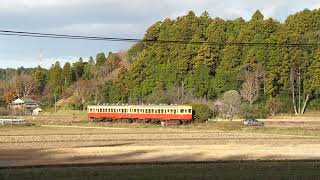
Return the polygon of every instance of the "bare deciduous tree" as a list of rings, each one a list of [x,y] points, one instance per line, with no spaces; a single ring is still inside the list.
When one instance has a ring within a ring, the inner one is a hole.
[[[296,115],[299,115],[304,114],[305,109],[310,97],[309,93],[304,93],[304,89],[300,86],[302,86],[301,73],[300,69],[299,69],[296,71],[295,71],[291,69],[290,72],[290,79],[289,77],[290,83],[290,87],[292,99],[293,107]],[[297,101],[296,96],[298,96],[298,100]]]
[[[243,99],[247,101],[251,104],[256,101],[259,97],[260,91],[261,88],[260,88],[264,75],[264,71],[261,65],[250,65],[245,68],[243,79],[244,81],[241,88],[240,93]]]
[[[22,73],[13,75],[13,76],[11,79],[11,85],[15,92],[17,97],[21,98],[30,96],[32,92],[33,92],[36,87],[36,83],[32,76],[23,72]]]

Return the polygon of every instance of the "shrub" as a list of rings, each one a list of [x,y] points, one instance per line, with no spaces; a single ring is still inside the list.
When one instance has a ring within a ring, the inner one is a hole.
[[[315,110],[319,111],[320,109],[320,98],[316,99],[315,99],[311,101],[310,101],[309,105],[309,109],[311,110]]]
[[[241,97],[238,92],[234,90],[231,90],[224,93],[222,99],[222,105],[220,109],[220,115],[225,118],[231,119],[236,115],[237,115],[240,109],[241,103]]]
[[[268,108],[264,105],[266,104],[253,104],[243,103],[241,106],[241,117],[246,118],[265,118],[267,117],[269,113]]]
[[[193,104],[192,106],[193,110],[193,114],[197,116],[196,117],[195,121],[198,122],[204,122],[208,120],[208,119],[213,117],[214,113],[213,112],[207,105],[201,104]]]
[[[256,104],[254,107],[254,109],[253,114],[255,118],[267,118],[269,114],[269,111],[266,105],[264,104]]]
[[[8,116],[10,114],[10,110],[6,108],[2,107],[0,107],[0,116]]]
[[[266,103],[270,113],[270,115],[274,116],[275,115],[280,111],[281,106],[283,106],[281,100],[279,98],[276,97],[268,99]]]

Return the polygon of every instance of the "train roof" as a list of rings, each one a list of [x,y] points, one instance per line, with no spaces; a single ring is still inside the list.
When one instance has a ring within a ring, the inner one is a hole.
[[[94,108],[99,108],[103,107],[114,108],[169,108],[167,109],[174,108],[184,108],[188,109],[193,107],[189,105],[90,105],[87,107]]]

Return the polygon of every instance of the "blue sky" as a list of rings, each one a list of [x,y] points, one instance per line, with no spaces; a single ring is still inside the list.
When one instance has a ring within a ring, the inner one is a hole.
[[[205,11],[209,12],[212,17],[221,17],[227,19],[233,19],[238,17],[242,17],[248,20],[256,9],[260,9],[266,17],[271,17],[283,22],[288,15],[307,8],[312,9],[320,8],[320,0],[213,0],[164,0],[160,1],[144,0],[0,0],[0,30],[13,30],[39,32],[94,36],[117,37],[142,38],[145,31],[150,25],[159,20],[163,20],[167,17],[174,18],[178,16],[185,15],[189,10],[193,10],[198,15]],[[24,37],[9,37],[0,35],[0,68],[25,66],[26,67],[34,67],[39,65],[39,55],[42,50],[43,58],[42,66],[48,67],[58,59],[62,64],[66,61],[75,61],[81,56],[85,58],[90,56],[94,56],[99,52],[104,52],[124,50],[130,47],[131,43],[117,42],[106,42],[75,40],[40,39]]]

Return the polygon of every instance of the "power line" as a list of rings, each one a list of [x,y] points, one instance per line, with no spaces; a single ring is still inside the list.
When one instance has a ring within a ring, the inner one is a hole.
[[[320,47],[320,44],[310,43],[283,43],[261,42],[218,42],[196,41],[173,40],[144,39],[130,38],[107,37],[91,36],[70,35],[66,34],[44,33],[34,32],[18,31],[4,30],[0,30],[0,35],[7,36],[33,37],[34,38],[49,38],[58,39],[81,40],[104,41],[127,42],[140,42],[155,43],[168,44],[172,43],[181,44],[206,45],[223,46],[229,45],[230,46],[255,46],[276,47]]]

